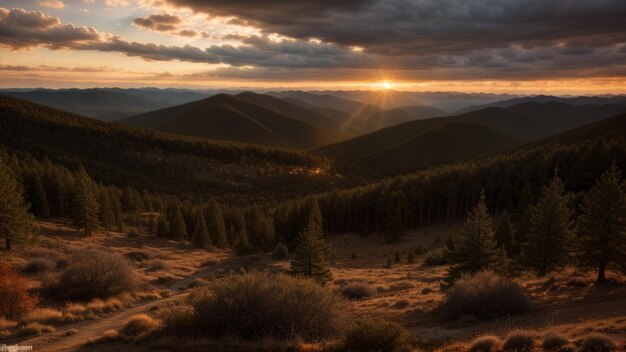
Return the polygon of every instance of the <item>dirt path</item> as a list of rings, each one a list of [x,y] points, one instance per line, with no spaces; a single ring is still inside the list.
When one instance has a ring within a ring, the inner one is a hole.
[[[99,319],[61,326],[57,332],[28,339],[17,343],[22,346],[33,346],[33,351],[59,352],[64,351],[76,351],[83,345],[91,340],[100,337],[104,331],[111,329],[119,329],[133,315],[141,313],[149,312],[151,308],[177,299],[183,297],[186,293],[181,293],[179,289],[185,287],[195,279],[203,277],[211,272],[211,268],[204,268],[187,277],[172,284],[170,288],[173,294],[171,297],[145,302],[128,309],[114,313]],[[78,332],[72,335],[64,336],[65,332],[75,328]]]

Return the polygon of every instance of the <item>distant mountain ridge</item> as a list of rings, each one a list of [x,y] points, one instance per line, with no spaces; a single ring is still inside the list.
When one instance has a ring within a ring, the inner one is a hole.
[[[454,116],[417,120],[390,127],[345,141],[318,148],[314,152],[320,155],[348,160],[380,170],[399,171],[408,171],[434,165],[440,163],[446,163],[497,151],[502,149],[548,137],[560,133],[625,112],[626,106],[614,105],[586,105],[576,106],[560,103],[522,103],[508,108],[490,107]],[[437,138],[432,137],[436,132]]]
[[[312,123],[317,118],[321,124],[332,123],[328,118],[310,111],[304,111],[298,107],[271,97],[266,97],[255,93],[247,92],[236,95],[219,94],[205,99],[154,111],[119,120],[118,123],[134,126],[149,128],[172,133],[274,146],[301,149],[306,149],[338,141],[348,137],[336,132]]]
[[[562,103],[570,105],[605,105],[609,104],[622,105],[626,105],[626,95],[606,96],[590,96],[568,97],[561,97],[546,95],[536,95],[534,96],[520,97],[511,99],[503,100],[487,104],[471,106],[461,109],[454,113],[457,114],[473,111],[489,107],[509,107],[523,103],[544,103],[553,102]]]

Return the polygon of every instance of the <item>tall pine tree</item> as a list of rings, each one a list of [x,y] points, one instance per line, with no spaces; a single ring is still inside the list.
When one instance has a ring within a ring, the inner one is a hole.
[[[496,262],[498,252],[496,244],[493,238],[493,229],[492,220],[489,214],[485,201],[485,193],[481,192],[478,203],[474,209],[469,213],[461,234],[455,245],[455,250],[450,253],[450,258],[453,264],[449,270],[447,281],[451,283],[460,276],[467,273],[474,273],[490,267]]]
[[[323,285],[333,277],[329,267],[330,248],[325,241],[322,225],[322,218],[320,209],[317,203],[313,203],[308,223],[304,229],[300,232],[290,270],[292,274],[304,276],[312,278]]]
[[[89,176],[83,168],[81,168],[78,173],[74,186],[71,208],[72,223],[87,236],[91,235],[93,230],[98,226],[99,205],[96,194],[95,185]]]
[[[203,214],[203,213],[200,209],[197,213],[197,217],[194,229],[192,236],[192,241],[197,247],[202,248],[210,248],[211,240],[208,232],[206,223]]]
[[[173,200],[168,209],[167,216],[167,221],[169,225],[169,231],[168,238],[174,240],[179,241],[184,241],[187,237],[187,227],[184,219],[179,209],[178,203]]]
[[[525,266],[535,271],[541,277],[549,272],[563,267],[570,260],[572,233],[572,211],[568,206],[563,182],[556,174],[543,190],[537,204],[532,209],[530,215],[530,229],[525,235],[525,241],[521,246],[521,252],[520,262]]]
[[[5,250],[11,250],[13,244],[26,242],[30,235],[34,233],[33,220],[33,216],[28,212],[29,206],[24,199],[24,192],[21,186],[4,162],[0,158],[0,236],[5,239]]]
[[[222,210],[219,204],[214,198],[211,198],[208,203],[206,209],[206,223],[208,232],[211,238],[211,242],[218,247],[223,248],[228,247],[228,239],[226,233],[226,226]]]
[[[603,174],[592,189],[584,196],[581,208],[583,213],[579,219],[578,231],[580,238],[580,260],[583,265],[595,266],[598,271],[597,282],[606,283],[606,269],[611,265],[626,273],[626,182],[622,181],[620,170],[614,165]]]

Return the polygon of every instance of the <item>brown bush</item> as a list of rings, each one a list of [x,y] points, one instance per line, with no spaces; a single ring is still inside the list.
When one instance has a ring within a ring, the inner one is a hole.
[[[0,315],[12,320],[16,320],[26,313],[33,309],[38,302],[38,298],[31,296],[28,292],[28,284],[26,279],[21,276],[9,265],[0,263]]]
[[[502,345],[502,341],[499,337],[492,335],[483,335],[473,340],[470,345],[469,352],[488,352],[497,351]]]
[[[542,347],[545,351],[559,351],[569,343],[568,339],[561,335],[555,332],[549,332],[543,336]]]
[[[137,314],[130,317],[120,332],[124,335],[128,336],[133,337],[143,336],[157,329],[159,322],[151,317],[145,314]]]
[[[64,271],[61,276],[59,284],[59,291],[64,293],[66,297],[86,300],[94,298],[107,298],[117,294],[135,289],[138,285],[138,282],[134,275],[130,266],[125,259],[115,254],[96,250],[86,250],[73,253],[71,263]]]
[[[428,266],[437,266],[444,265],[449,263],[447,256],[447,250],[443,247],[439,247],[441,248],[436,248],[431,250],[426,253],[424,260],[424,264]]]
[[[175,332],[182,332],[186,335],[193,334],[210,337],[234,336],[245,339],[257,340],[267,338],[317,340],[331,337],[340,331],[342,319],[339,313],[340,301],[333,293],[312,281],[280,274],[276,275],[252,272],[240,275],[233,275],[210,282],[208,286],[196,289],[190,297],[192,309],[190,317],[180,314],[164,321],[165,328]],[[183,327],[175,326],[181,323]],[[187,328],[189,323],[193,328]]]
[[[581,352],[610,352],[617,351],[617,346],[615,342],[609,337],[603,334],[596,333],[585,336],[579,343]]]
[[[36,258],[29,260],[27,264],[22,268],[22,272],[29,274],[34,274],[42,272],[47,272],[52,270],[56,267],[56,263],[48,259],[42,258]]]
[[[440,311],[448,318],[457,318],[464,315],[473,315],[478,318],[491,318],[504,315],[522,313],[531,309],[531,301],[517,284],[509,279],[498,275],[490,271],[484,271],[471,275],[467,275],[462,277],[456,281],[446,294],[446,298],[440,307]]]
[[[281,243],[277,244],[272,254],[272,258],[275,260],[279,260],[287,258],[289,254],[289,250],[285,244]]]
[[[502,347],[503,351],[508,352],[529,352],[533,349],[535,336],[532,332],[517,330],[519,331],[514,331],[508,334],[506,338]]]
[[[24,315],[19,321],[24,324],[31,323],[57,324],[63,321],[63,313],[55,309],[49,308],[37,308]]]
[[[30,323],[26,325],[19,328],[16,333],[17,336],[22,337],[35,335],[39,335],[43,333],[49,333],[54,332],[57,330],[51,326],[38,323]]]
[[[154,260],[149,260],[145,262],[145,265],[148,271],[168,271],[172,268],[171,267],[166,261],[158,259],[152,259]]]
[[[343,349],[347,351],[372,351],[383,352],[406,351],[410,351],[410,336],[402,326],[396,323],[390,322],[380,318],[374,317],[356,319],[346,330],[342,345]]]
[[[341,289],[341,292],[344,297],[354,300],[358,300],[376,295],[378,290],[374,287],[365,283],[359,282],[354,282],[346,285]]]

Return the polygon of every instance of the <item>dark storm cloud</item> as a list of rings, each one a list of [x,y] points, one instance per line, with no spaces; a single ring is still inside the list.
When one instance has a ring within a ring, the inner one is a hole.
[[[137,26],[156,31],[160,31],[164,32],[173,31],[177,29],[182,22],[182,20],[179,16],[167,14],[154,14],[149,16],[136,18],[132,22]]]
[[[302,1],[202,0],[167,0],[173,4],[186,7],[215,16],[235,16],[237,23],[253,25],[268,33],[276,33],[299,39],[315,38],[342,45],[362,46],[369,52],[390,56],[453,53],[462,53],[478,49],[504,47],[514,44],[551,45],[557,42],[574,42],[579,46],[603,46],[626,41],[626,1],[620,0],[422,0]]]

